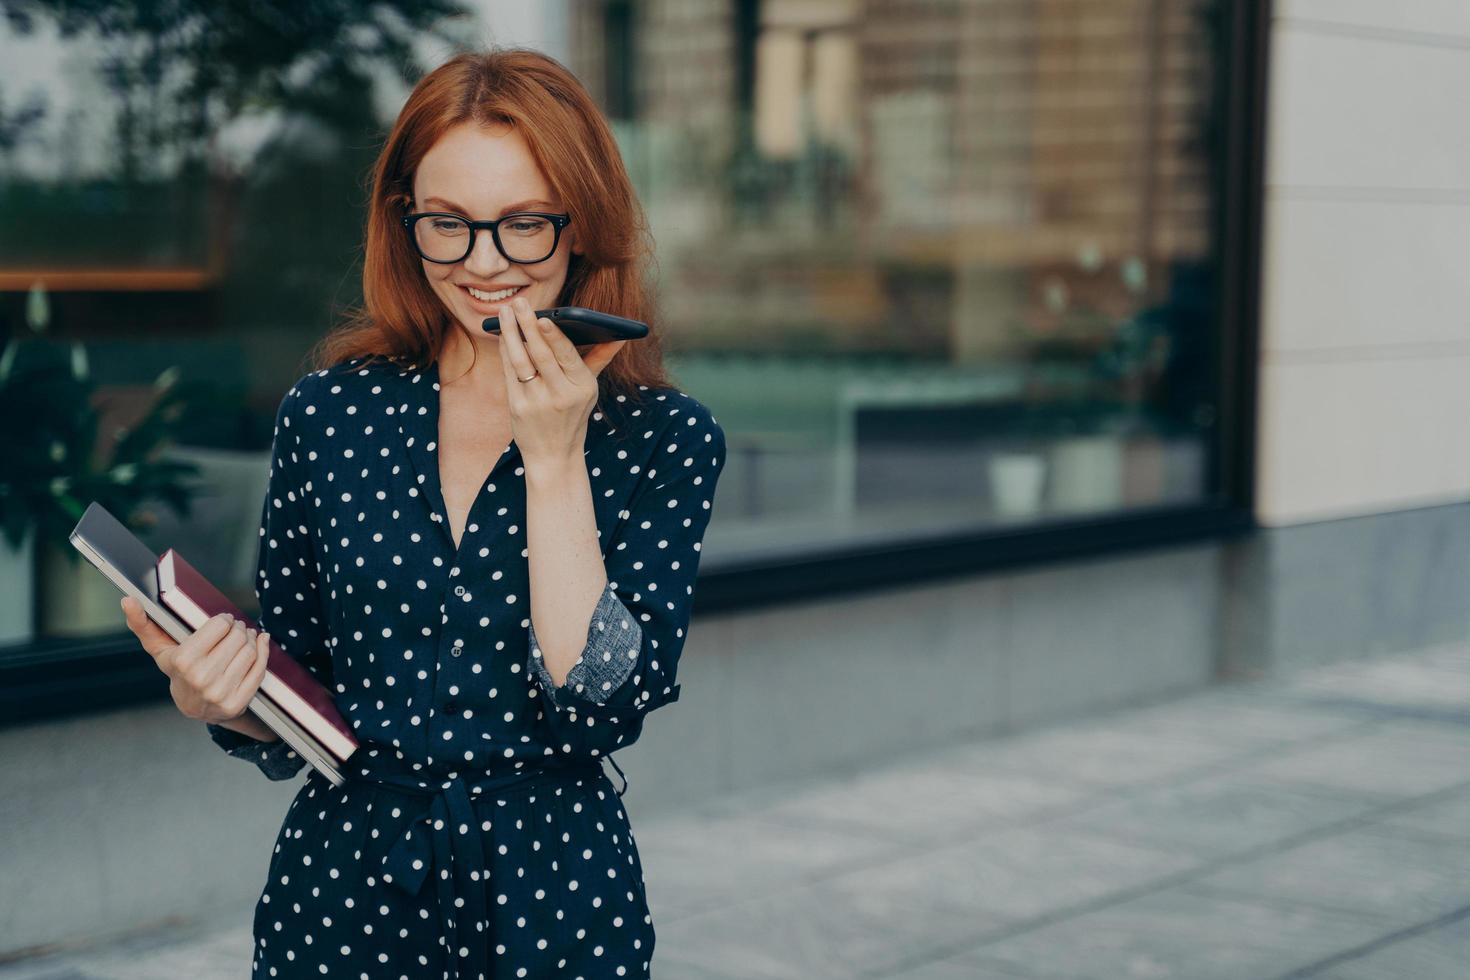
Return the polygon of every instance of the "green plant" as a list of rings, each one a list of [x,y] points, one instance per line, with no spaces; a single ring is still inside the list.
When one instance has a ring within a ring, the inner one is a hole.
[[[89,503],[95,501],[137,531],[153,522],[145,504],[159,500],[186,518],[199,487],[183,478],[199,474],[197,464],[161,458],[162,450],[170,443],[184,404],[176,386],[178,370],[169,366],[155,380],[147,413],[131,428],[118,430],[108,452],[99,450],[98,388],[90,373],[84,346],[79,343],[62,344],[42,337],[8,341],[0,358],[0,417],[8,421],[0,430],[0,457],[7,461],[0,479],[0,532],[13,547],[19,547],[28,529],[35,528],[37,545],[52,543],[73,562],[80,557],[67,538]],[[43,333],[50,319],[45,290],[35,286],[28,300],[27,320],[34,333]]]

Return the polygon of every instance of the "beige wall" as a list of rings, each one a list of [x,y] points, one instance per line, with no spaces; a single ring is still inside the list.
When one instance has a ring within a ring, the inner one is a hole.
[[[1470,499],[1470,274],[1470,126],[1466,125],[1464,92],[1470,91],[1470,5],[1458,0],[1421,0],[1395,5],[1367,0],[1277,0],[1273,30],[1267,149],[1257,511],[1263,524],[1274,526]]]

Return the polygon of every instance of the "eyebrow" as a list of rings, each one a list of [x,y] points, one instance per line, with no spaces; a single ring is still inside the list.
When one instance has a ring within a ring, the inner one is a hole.
[[[507,206],[495,217],[501,217],[518,211],[533,210],[540,208],[550,208],[554,206],[548,201],[538,199],[522,201]],[[448,210],[467,215],[467,210],[458,205],[445,199],[437,197],[428,197],[423,200],[425,204],[436,204]]]

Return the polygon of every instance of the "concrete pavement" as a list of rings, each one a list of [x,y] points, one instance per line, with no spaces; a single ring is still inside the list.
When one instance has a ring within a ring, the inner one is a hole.
[[[1470,646],[1317,668],[1288,678],[1216,687],[1197,695],[1008,737],[976,741],[831,777],[708,802],[674,815],[640,821],[635,792],[625,799],[637,838],[658,934],[654,975],[662,980],[877,978],[889,980],[1307,980],[1461,980],[1470,974]],[[226,922],[186,923],[0,966],[0,980],[222,980],[249,976],[249,908]]]

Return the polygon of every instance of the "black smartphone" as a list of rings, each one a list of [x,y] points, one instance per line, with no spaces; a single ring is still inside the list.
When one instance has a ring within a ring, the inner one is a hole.
[[[537,318],[545,317],[551,319],[575,345],[592,344],[614,341],[639,339],[647,336],[649,329],[646,323],[578,306],[567,306],[535,311]],[[498,315],[484,319],[482,326],[486,332],[498,333],[500,328]]]

